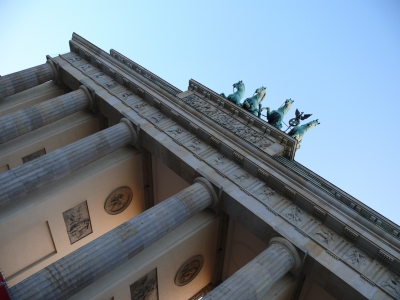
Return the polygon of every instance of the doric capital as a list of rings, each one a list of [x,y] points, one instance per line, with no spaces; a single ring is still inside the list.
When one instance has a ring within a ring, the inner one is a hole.
[[[301,265],[301,260],[299,255],[295,247],[288,240],[281,237],[275,237],[270,240],[269,245],[276,244],[285,248],[290,256],[291,256],[292,266],[292,271],[299,269]]]
[[[131,145],[135,145],[137,143],[138,139],[138,135],[131,122],[126,118],[123,118],[119,121],[126,124],[129,128],[131,132]]]
[[[197,177],[196,179],[195,177],[194,183],[199,183],[201,184],[205,187],[209,194],[211,199],[211,203],[210,206],[211,208],[215,208],[218,204],[219,200],[219,198],[211,183],[206,178],[202,177]]]

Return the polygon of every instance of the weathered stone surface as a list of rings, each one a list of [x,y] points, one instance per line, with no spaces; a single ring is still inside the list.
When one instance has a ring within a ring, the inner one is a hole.
[[[16,299],[24,300],[45,299],[66,299],[97,280],[104,275],[125,262],[176,228],[197,213],[209,206],[216,200],[207,186],[202,181],[198,181],[189,187],[116,228],[45,268],[11,288],[12,295]]]
[[[89,105],[89,100],[86,93],[80,89],[70,93],[45,101],[36,105],[25,108],[4,116],[0,117],[0,145],[15,138],[56,121],[85,108]]]
[[[271,286],[286,274],[290,270],[299,268],[300,264],[300,257],[295,249],[286,239],[280,238],[272,238],[270,244],[270,246],[250,262],[230,277],[210,293],[202,298],[207,300],[214,299],[258,299],[268,291]]]
[[[1,99],[28,89],[48,81],[54,79],[54,75],[52,67],[49,63],[46,63],[41,65],[0,77],[0,99]]]
[[[29,193],[42,186],[60,178],[122,147],[132,142],[132,130],[124,121],[116,125],[73,143],[31,161],[6,172],[0,174],[0,207],[5,205]]]

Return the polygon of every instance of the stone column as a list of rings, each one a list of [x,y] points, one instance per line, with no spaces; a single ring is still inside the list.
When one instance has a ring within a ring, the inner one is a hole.
[[[54,79],[55,79],[57,75],[54,66],[49,62],[44,64],[37,66],[21,71],[0,77],[0,100],[4,98],[15,94],[33,87]]]
[[[83,167],[112,152],[130,143],[135,143],[137,138],[136,133],[131,124],[127,119],[122,119],[120,123],[104,130],[77,141],[8,171],[0,174],[0,207],[12,202],[44,185],[54,181],[78,169]]]
[[[92,105],[92,101],[89,92],[83,85],[78,90],[43,102],[33,106],[19,110],[13,113],[0,117],[0,144],[4,143],[10,140],[56,121],[85,108]]]
[[[136,255],[196,214],[204,209],[217,203],[218,198],[210,183],[203,178],[197,178],[194,184],[175,195],[135,217],[93,241],[89,243],[31,276],[11,288],[11,293],[15,299],[23,300],[48,299],[67,299]]]
[[[234,299],[249,300],[258,299],[266,293],[270,289],[272,285],[285,275],[288,271],[298,269],[301,264],[300,258],[294,246],[287,240],[283,238],[277,237],[271,239],[269,247],[264,251],[208,294],[202,299],[207,300],[216,299],[220,300],[225,299],[229,300]]]

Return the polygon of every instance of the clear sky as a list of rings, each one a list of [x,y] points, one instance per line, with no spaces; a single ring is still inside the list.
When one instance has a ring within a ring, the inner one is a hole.
[[[294,104],[285,119],[286,124],[294,114],[295,109],[314,114],[310,119],[318,118],[321,124],[306,134],[295,159],[299,162],[398,224],[400,223],[400,199],[398,191],[400,172],[399,138],[400,110],[400,0],[272,1],[101,1],[22,1],[0,0],[0,76],[44,63],[46,54],[55,56],[69,51],[68,41],[74,31],[107,52],[112,48],[120,52],[182,90],[186,90],[191,77],[217,92],[231,93],[234,81],[243,80],[246,86],[246,97],[250,97],[257,87],[267,86],[267,94],[262,105],[276,109],[288,98],[295,99]]]

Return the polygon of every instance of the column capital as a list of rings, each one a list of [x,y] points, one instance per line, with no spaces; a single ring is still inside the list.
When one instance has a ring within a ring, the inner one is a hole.
[[[129,128],[131,132],[131,145],[135,145],[137,143],[138,139],[138,135],[131,122],[126,118],[121,118],[120,123],[125,123]]]
[[[210,182],[210,181],[203,177],[196,177],[193,183],[199,183],[203,185],[206,189],[210,195],[211,201],[211,203],[209,207],[214,208],[218,205],[219,199],[219,198],[215,190]]]
[[[47,59],[46,63],[48,63],[51,67],[53,74],[53,80],[57,82],[58,78],[59,78],[57,68],[53,61],[51,59]]]
[[[275,237],[270,240],[269,245],[276,244],[284,248],[288,254],[292,262],[292,266],[291,271],[293,271],[299,269],[301,265],[301,260],[299,255],[296,249],[287,239],[280,237]]]

